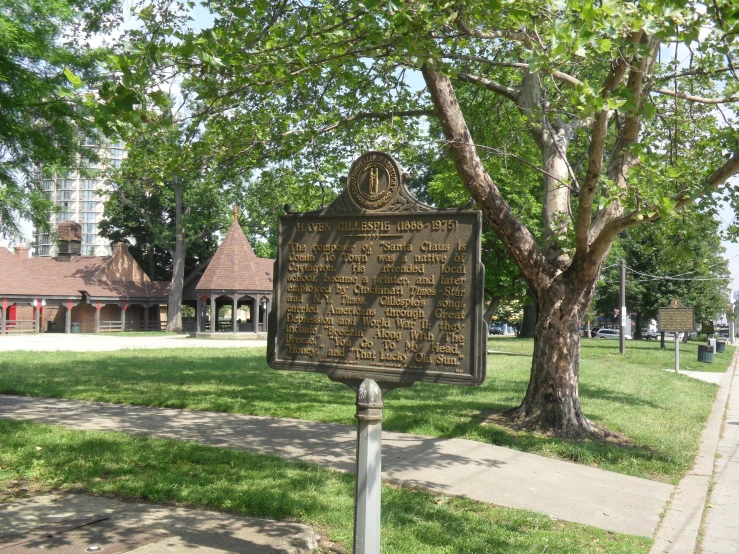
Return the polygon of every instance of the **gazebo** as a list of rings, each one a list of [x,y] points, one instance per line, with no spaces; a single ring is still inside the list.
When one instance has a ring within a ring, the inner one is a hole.
[[[196,298],[196,314],[195,331],[200,336],[218,333],[267,333],[267,315],[271,307],[272,295],[272,280],[274,260],[257,257],[236,218],[235,217],[223,241],[213,256],[202,271],[202,276],[194,287]],[[218,310],[225,305],[231,305],[231,319],[218,320]],[[241,321],[237,314],[240,307],[248,307],[248,315],[247,321]]]

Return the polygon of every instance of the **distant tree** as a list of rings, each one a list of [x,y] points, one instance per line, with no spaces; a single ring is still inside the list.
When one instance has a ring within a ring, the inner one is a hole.
[[[607,261],[607,269],[603,271],[596,292],[596,309],[603,314],[613,314],[619,307],[619,260],[623,258],[628,266],[626,285],[626,305],[629,313],[636,315],[636,334],[652,319],[656,319],[659,307],[666,307],[671,299],[679,298],[683,304],[694,308],[696,322],[714,318],[726,310],[730,274],[721,244],[720,225],[712,211],[695,206],[674,218],[656,221],[653,225],[636,227],[625,232],[618,240]]]
[[[158,276],[169,275],[171,282],[168,304],[167,331],[178,331],[182,329],[181,317],[183,284],[189,251],[192,266],[210,256],[216,247],[214,232],[226,227],[230,218],[232,202],[236,200],[238,187],[229,182],[222,181],[224,174],[216,174],[208,165],[211,152],[203,141],[194,146],[189,141],[187,128],[169,113],[164,112],[148,121],[145,132],[135,132],[128,144],[128,156],[122,163],[121,168],[111,176],[111,192],[101,225],[101,234],[115,240],[134,239],[136,255]]]
[[[29,218],[37,228],[47,228],[50,213],[54,206],[53,200],[43,193],[33,177],[33,166],[42,167],[48,173],[77,166],[79,156],[95,159],[95,150],[84,147],[83,137],[95,134],[94,119],[85,104],[87,94],[83,88],[83,82],[95,83],[101,78],[102,62],[108,54],[105,49],[90,48],[86,41],[90,34],[102,31],[117,23],[120,10],[120,0],[0,0],[0,237],[20,239],[19,221]]]

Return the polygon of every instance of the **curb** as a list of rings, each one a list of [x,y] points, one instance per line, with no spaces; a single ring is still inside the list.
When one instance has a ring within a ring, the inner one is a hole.
[[[678,484],[666,508],[665,515],[655,536],[655,541],[649,554],[693,554],[696,548],[705,505],[714,469],[715,455],[717,450],[733,376],[737,372],[739,360],[739,348],[737,348],[730,364],[723,376],[711,413],[701,434],[698,454],[694,466]]]

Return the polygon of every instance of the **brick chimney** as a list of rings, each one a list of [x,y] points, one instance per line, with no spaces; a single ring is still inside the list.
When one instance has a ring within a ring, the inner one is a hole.
[[[26,245],[19,245],[14,247],[14,254],[19,257],[24,258],[28,258],[29,256],[29,247]]]
[[[127,253],[129,249],[129,243],[119,242],[111,244],[112,250],[112,255],[114,256]]]
[[[72,257],[81,255],[82,228],[80,224],[73,221],[66,221],[58,224],[58,252],[57,259],[61,261],[70,261]]]

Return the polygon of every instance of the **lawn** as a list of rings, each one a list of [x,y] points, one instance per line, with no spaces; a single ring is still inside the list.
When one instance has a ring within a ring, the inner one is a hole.
[[[271,519],[296,521],[313,526],[321,536],[339,544],[345,552],[352,547],[354,476],[320,469],[307,463],[284,461],[276,457],[214,448],[195,444],[128,436],[120,433],[74,431],[34,423],[0,420],[0,502],[25,494],[52,491],[72,491],[223,511]],[[636,554],[648,552],[652,539],[617,534],[586,526],[558,521],[529,511],[500,508],[472,501],[384,485],[382,492],[382,553],[527,553],[531,552]]]
[[[461,387],[421,384],[386,395],[384,429],[443,437],[463,437],[675,484],[692,465],[697,450],[698,438],[715,398],[717,387],[661,370],[674,364],[673,350],[659,351],[659,342],[629,341],[624,357],[618,353],[618,341],[591,339],[583,340],[580,391],[584,413],[592,420],[627,437],[632,442],[626,446],[594,441],[571,442],[526,432],[513,432],[501,426],[480,423],[483,412],[516,406],[526,391],[533,341],[508,338],[492,338],[488,348],[513,354],[489,354],[487,383],[480,387]],[[5,353],[0,361],[0,392],[6,393],[250,414],[354,424],[354,394],[346,386],[329,381],[324,375],[270,370],[265,363],[264,349],[185,349],[128,351],[97,353]],[[712,369],[727,368],[733,349],[728,347],[726,354],[716,354]],[[697,344],[681,345],[682,360],[697,359]]]

